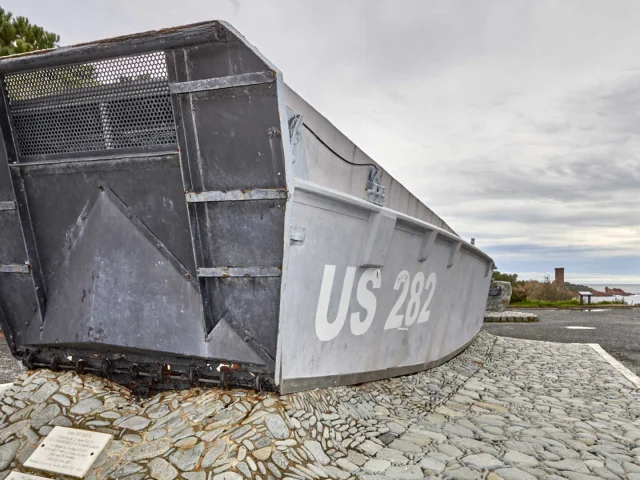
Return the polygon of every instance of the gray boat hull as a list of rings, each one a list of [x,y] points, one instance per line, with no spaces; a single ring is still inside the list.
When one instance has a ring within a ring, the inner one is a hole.
[[[212,22],[0,59],[2,90],[0,125],[4,147],[0,153],[0,323],[14,355],[31,368],[70,369],[102,375],[139,390],[205,385],[237,386],[290,392],[316,387],[354,383],[421,370],[445,361],[465,346],[481,327],[493,260],[460,238],[450,227],[283,83],[282,74],[227,23]]]

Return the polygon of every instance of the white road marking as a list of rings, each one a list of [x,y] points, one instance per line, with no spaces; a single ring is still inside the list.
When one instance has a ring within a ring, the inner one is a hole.
[[[590,330],[595,329],[595,327],[579,326],[567,326],[564,328],[568,329],[581,330]]]
[[[636,388],[640,388],[640,377],[639,377],[605,351],[599,344],[587,344],[591,347],[605,360],[632,383]]]

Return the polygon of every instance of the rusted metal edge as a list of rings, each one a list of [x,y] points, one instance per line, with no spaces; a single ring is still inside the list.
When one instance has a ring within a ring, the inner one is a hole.
[[[283,188],[277,188],[275,189],[263,189],[241,190],[219,191],[191,192],[186,193],[186,199],[188,203],[210,202],[233,201],[260,200],[287,199],[287,190]]]
[[[274,83],[276,76],[275,72],[269,70],[262,72],[257,72],[230,76],[182,82],[170,83],[169,90],[171,94],[182,94],[210,90],[231,88],[268,83]]]
[[[281,267],[267,267],[253,266],[251,267],[224,267],[202,268],[198,268],[198,276],[201,278],[238,277],[280,277],[282,273]]]
[[[16,205],[15,201],[0,201],[0,211],[16,210]]]
[[[30,271],[30,265],[26,264],[0,264],[0,273],[13,273],[28,274]]]
[[[260,391],[276,391],[272,367],[265,365],[233,362],[216,358],[205,359],[187,358],[170,355],[161,355],[156,352],[134,352],[127,349],[117,349],[112,351],[98,352],[61,345],[59,346],[45,346],[35,349],[20,349],[15,352],[27,369],[46,368],[56,371],[74,371],[78,374],[90,373],[109,379],[127,387],[137,394],[145,396],[163,390],[197,387],[245,388]]]
[[[123,55],[133,55],[185,46],[200,43],[218,43],[236,41],[235,35],[231,34],[220,21],[209,21],[190,25],[140,33],[70,46],[13,55],[0,60],[0,73],[4,74],[59,66],[72,63],[91,62]]]

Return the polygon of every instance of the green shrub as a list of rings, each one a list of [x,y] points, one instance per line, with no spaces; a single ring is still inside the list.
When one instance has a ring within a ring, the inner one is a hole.
[[[498,271],[494,271],[493,274],[492,279],[496,281],[505,281],[511,283],[512,287],[517,281],[518,274],[512,274],[502,273]]]
[[[511,303],[520,302],[526,301],[528,297],[524,282],[521,282],[512,286]]]

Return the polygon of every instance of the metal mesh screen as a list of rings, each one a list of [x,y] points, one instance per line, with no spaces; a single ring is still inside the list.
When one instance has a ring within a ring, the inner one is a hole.
[[[176,138],[173,111],[169,93],[166,62],[164,52],[145,54],[7,75],[4,79],[19,156],[47,155],[175,144]]]

